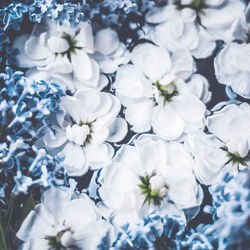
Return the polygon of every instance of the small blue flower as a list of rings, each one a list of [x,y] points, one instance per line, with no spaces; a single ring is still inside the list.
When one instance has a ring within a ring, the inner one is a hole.
[[[58,108],[59,98],[63,93],[56,84],[52,83],[30,81],[23,76],[23,72],[19,71],[14,71],[7,66],[6,73],[0,73],[0,160],[0,174],[3,180],[8,180],[10,187],[15,194],[22,192],[27,192],[30,186],[36,184],[48,186],[55,176],[55,169],[59,161],[46,153],[45,149],[38,149],[35,145],[36,140],[39,139],[39,131],[49,125],[50,114]]]

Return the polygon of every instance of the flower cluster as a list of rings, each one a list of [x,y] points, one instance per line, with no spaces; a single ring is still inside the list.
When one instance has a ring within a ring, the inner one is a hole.
[[[250,4],[240,0],[111,0],[98,1],[82,0],[23,0],[0,3],[0,38],[1,64],[7,71],[0,75],[0,203],[0,249],[43,249],[52,250],[97,249],[242,249],[249,244],[249,224],[250,108],[248,101],[250,94],[249,66],[250,50]]]
[[[249,196],[249,170],[245,170],[236,177],[232,177],[229,173],[225,174],[216,185],[211,185],[210,190],[212,195],[213,205],[205,207],[206,212],[213,213],[214,224],[201,225],[187,237],[186,241],[184,240],[182,244],[196,249],[215,249],[213,248],[222,249],[243,249],[247,247],[249,243],[250,228],[249,227],[249,207],[250,203]]]
[[[55,169],[55,160],[51,156],[47,154],[45,149],[37,147],[35,143],[39,136],[39,129],[46,126],[49,122],[49,115],[58,108],[58,101],[62,93],[56,84],[41,82],[33,82],[24,77],[22,72],[18,71],[13,72],[11,68],[6,68],[6,73],[0,74],[1,87],[0,96],[0,114],[1,122],[0,141],[1,171],[1,187],[6,188],[6,183],[10,183],[10,187],[13,193],[26,192],[31,185],[38,184],[48,186],[50,181],[54,178],[52,176]]]

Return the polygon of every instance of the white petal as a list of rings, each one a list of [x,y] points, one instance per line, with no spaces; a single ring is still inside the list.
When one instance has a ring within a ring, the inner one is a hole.
[[[191,75],[195,70],[195,63],[191,54],[191,53],[185,50],[179,50],[174,52],[171,58],[172,64],[173,73],[174,72],[176,76],[184,80],[190,77]]]
[[[41,200],[42,203],[45,207],[48,212],[52,214],[55,219],[56,222],[60,224],[61,223],[63,223],[64,217],[65,207],[62,205],[66,205],[70,200],[70,196],[69,193],[66,192],[57,188],[50,188],[43,193]]]
[[[81,176],[85,174],[88,170],[88,164],[86,161],[84,149],[80,146],[77,145],[70,142],[69,142],[62,151],[62,153],[65,157],[63,164],[65,165],[66,169],[67,172],[69,176]]]
[[[42,249],[47,249],[51,246],[48,245],[48,240],[44,239],[41,239],[37,238],[26,242],[22,245],[21,244],[21,248],[22,250],[26,250],[39,249],[39,248]]]
[[[232,81],[231,86],[234,92],[248,99],[250,99],[250,80],[249,82],[250,76],[250,72],[240,72],[236,75],[232,76]]]
[[[80,80],[74,79],[74,84],[76,89],[92,88],[96,89],[100,88],[100,87],[102,83],[100,83],[103,79],[100,78],[100,71],[99,66],[96,61],[91,58],[90,59],[91,65],[93,73],[92,77],[90,79]],[[103,84],[105,84],[104,82]]]
[[[187,22],[191,22],[195,21],[195,20],[197,16],[195,10],[194,10],[190,8],[185,8],[181,10],[181,14],[184,21]]]
[[[147,96],[147,94],[150,90],[151,89],[151,93],[153,93],[152,83],[151,82],[146,80],[140,71],[137,70],[135,66],[131,65],[125,65],[121,67],[120,67],[118,71],[116,76],[116,80],[114,84],[116,89],[116,92],[124,96],[132,99],[136,99],[141,98]]]
[[[96,123],[94,123],[93,126],[93,131],[91,139],[91,144],[100,144],[106,141],[107,141],[109,134],[110,133],[109,128],[101,126],[96,128]]]
[[[29,34],[24,34],[22,35],[17,37],[14,42],[13,44],[13,48],[18,49],[19,53],[17,56],[18,65],[21,67],[28,68],[33,67],[35,65],[34,60],[33,60],[25,53],[24,46],[25,42],[28,40],[29,36]]]
[[[66,112],[68,114],[73,118],[75,122],[79,124],[81,120],[80,117],[80,112],[81,108],[80,103],[75,97],[69,96],[63,96],[60,103],[62,107]]]
[[[43,67],[38,67],[38,70],[44,71],[48,71],[52,72],[65,74],[73,72],[72,71],[72,66],[69,60],[66,56],[63,56],[59,54],[55,57],[55,60],[47,65]]]
[[[48,131],[43,138],[45,145],[49,148],[56,148],[61,146],[66,142],[66,138],[65,131],[59,128],[54,126],[53,129],[53,133],[52,131]]]
[[[75,38],[76,42],[77,40],[77,45],[78,47],[82,47],[85,52],[89,53],[93,53],[94,51],[94,40],[93,36],[92,27],[90,23],[86,22],[82,22],[77,28],[80,28],[80,32],[79,33]]]
[[[111,150],[110,146],[106,143],[101,143],[103,144],[91,144],[87,145],[86,150],[86,155],[89,161],[95,163],[106,163],[110,161],[113,155],[113,153]],[[91,165],[92,167],[92,164]]]
[[[164,149],[165,149],[164,144],[158,141],[153,141],[149,139],[146,140],[136,141],[135,144],[138,151],[139,152],[140,160],[141,161],[144,172],[144,174],[148,174],[149,175],[153,174],[159,166],[162,160],[160,156],[163,151],[165,154]]]
[[[191,79],[187,84],[189,87],[193,95],[200,99],[203,103],[207,103],[211,98],[211,93],[209,90],[209,84],[207,79],[203,76],[199,74],[194,74]]]
[[[216,7],[222,4],[223,3],[227,1],[224,0],[206,0],[206,5],[208,5],[210,7]]]
[[[46,47],[40,43],[40,37],[35,36],[31,36],[25,43],[25,48],[24,46],[25,52],[29,57],[30,57],[35,60],[42,60],[47,58],[51,56],[52,54],[48,47]]]
[[[229,134],[227,134],[227,126],[230,120],[234,118],[238,111],[238,106],[234,105],[229,105],[225,107],[221,110],[219,112],[215,112],[212,116],[207,117],[207,124],[208,130],[220,139],[225,142],[227,142],[231,135]]]
[[[32,210],[25,219],[22,224],[16,235],[17,235],[18,238],[24,241],[27,241],[33,238],[42,238],[44,235],[44,231],[48,226],[47,222],[40,217],[39,214]]]
[[[135,47],[132,53],[131,59],[134,65],[143,71],[143,72],[150,80],[154,82],[161,79],[166,73],[170,71],[171,67],[171,62],[170,57],[168,53],[165,49],[159,47],[148,43],[144,43],[146,44],[141,44]]]
[[[172,109],[174,108],[167,104],[163,107],[156,107],[153,114],[152,121],[152,125],[155,132],[161,136],[167,139],[175,139],[182,135],[185,125],[183,121],[176,111]]]
[[[120,42],[117,34],[114,30],[110,28],[108,28],[98,31],[95,37],[95,45],[96,51],[97,51],[102,54],[107,55],[112,54],[118,47]]]
[[[128,130],[128,126],[126,122],[123,118],[116,118],[114,122],[113,122],[109,128],[109,137],[107,139],[108,142],[118,142],[122,140],[127,134]]]
[[[177,113],[181,116],[184,121],[190,122],[197,123],[202,121],[204,117],[206,108],[205,109],[205,105],[197,98],[192,95],[180,95],[175,97],[172,103],[172,106]]]
[[[223,28],[233,23],[233,22],[236,18],[240,18],[243,14],[244,8],[245,8],[244,4],[240,1],[228,1],[228,2],[224,7],[220,8],[210,8],[204,9],[204,14],[200,16],[201,24],[209,28]]]
[[[71,229],[77,232],[77,231],[81,230],[85,227],[91,222],[96,220],[97,216],[95,211],[92,205],[91,201],[90,201],[83,199],[75,199],[66,205],[65,210],[65,215],[64,213],[65,219],[65,225],[73,228]],[[79,216],[83,215],[84,213],[84,219],[80,224],[79,221]]]
[[[80,80],[87,80],[93,77],[93,70],[91,62],[89,56],[83,51],[76,49],[76,53],[71,53],[71,59],[73,70],[74,75]]]
[[[132,130],[136,132],[144,132],[149,131],[151,127],[151,123],[153,107],[154,104],[153,103],[151,100],[147,100],[149,101],[140,102],[133,105],[130,105],[126,108],[125,113],[125,118],[132,126]]]
[[[155,7],[150,11],[146,14],[146,20],[147,22],[155,24],[156,23],[160,23],[170,18],[174,15],[176,15],[176,7],[173,5],[168,5],[170,6],[159,7]]]
[[[82,121],[85,122],[87,121],[92,122],[92,120],[88,120],[89,116],[90,115],[97,110],[97,109],[101,104],[101,96],[99,92],[94,90],[80,90],[75,93],[75,98],[79,101],[80,105],[80,111],[79,109],[80,116]]]
[[[52,53],[59,53],[66,52],[70,48],[69,44],[66,39],[56,36],[53,36],[48,39],[48,46]]]
[[[121,106],[119,99],[115,96],[111,94],[107,93],[101,93],[102,99],[107,99],[103,96],[107,95],[111,101],[112,105],[111,103],[110,109],[106,111],[108,113],[102,113],[103,115],[97,119],[96,124],[99,128],[103,126],[107,126],[107,127],[112,124],[112,123],[120,112]],[[105,108],[104,106],[104,110],[101,108],[95,114],[97,117],[97,114],[100,115],[100,111],[104,112],[103,111],[109,106],[109,103]]]
[[[202,58],[206,58],[210,56],[212,56],[211,55],[216,47],[216,43],[214,39],[212,39],[212,38],[206,30],[201,28],[199,32],[199,44],[196,48],[192,50],[192,54],[198,59]]]

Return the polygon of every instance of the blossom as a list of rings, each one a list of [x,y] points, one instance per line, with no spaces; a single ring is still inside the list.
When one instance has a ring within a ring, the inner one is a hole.
[[[226,143],[226,146],[231,153],[235,154],[235,153],[239,154],[239,158],[243,158],[247,156],[249,149],[250,132],[248,128],[250,124],[250,108],[247,103],[243,103],[238,106],[234,104],[226,106],[221,110],[215,113],[207,118],[207,124],[208,130],[212,133],[218,138]]]
[[[95,49],[96,53],[93,55],[94,59],[98,62],[101,71],[108,74],[113,73],[117,70],[120,65],[128,63],[129,59],[129,54],[124,44],[119,41],[119,38],[116,31],[110,28],[106,28],[101,30],[96,33],[95,38]]]
[[[176,142],[167,143],[155,135],[143,135],[134,141],[134,146],[124,145],[118,152],[112,163],[101,171],[99,179],[101,186],[98,191],[104,205],[111,211],[108,216],[112,222],[117,226],[121,226],[128,223],[132,227],[137,223],[140,218],[149,215],[150,211],[154,210],[173,215],[177,215],[185,218],[183,210],[187,211],[190,208],[194,208],[191,211],[191,218],[197,213],[203,197],[203,193],[201,188],[198,184],[193,173],[195,163],[190,155],[183,145]]]
[[[58,101],[62,93],[58,85],[52,83],[38,82],[34,82],[24,77],[24,73],[20,71],[14,71],[7,66],[6,73],[0,73],[0,164],[0,168],[1,182],[8,184],[8,189],[15,194],[22,192],[26,193],[29,187],[35,184],[37,185],[48,186],[55,178],[55,171],[57,163],[56,159],[47,154],[46,150],[43,148],[38,149],[34,144],[39,138],[39,134],[37,131],[48,124],[50,115],[58,109]]]
[[[249,81],[250,73],[249,68],[250,60],[249,62],[250,54],[250,44],[243,43],[239,44],[234,42],[230,43],[223,48],[215,58],[214,63],[216,77],[219,82],[226,85],[231,87],[234,92],[239,95],[249,99],[250,97],[250,79]]]
[[[69,166],[67,169],[67,174],[79,176],[84,174],[87,172],[89,165],[94,169],[99,167],[110,160],[114,154],[114,150],[108,142],[117,142],[123,139],[127,132],[127,123],[121,118],[116,118],[120,110],[120,102],[116,97],[108,93],[103,93],[90,89],[88,90],[80,90],[76,92],[74,96],[66,96],[61,98],[61,111],[55,114],[55,118],[56,122],[52,125],[52,130],[44,136],[44,142],[47,148],[51,150],[62,147],[64,148],[60,151],[65,157],[64,163]]]
[[[246,168],[250,160],[249,153],[250,155],[250,135],[249,131],[250,121],[250,108],[247,103],[243,103],[239,106],[232,104],[227,106],[207,118],[207,123],[208,131],[213,134],[208,135],[204,133],[188,135],[187,143],[191,148],[192,153],[194,154],[197,165],[196,174],[200,181],[206,185],[210,185],[218,182],[225,172],[229,172],[233,175],[237,174],[239,170]]]
[[[170,5],[172,4],[162,7],[155,7],[147,13],[146,17],[146,21],[153,26],[146,27],[147,32],[147,36],[153,40],[157,44],[164,47],[170,51],[174,51],[186,49],[190,51],[195,58],[205,58],[211,55],[216,46],[215,42],[209,33],[201,25],[197,25],[196,18],[196,13],[189,8],[185,8],[180,10],[174,5]]]
[[[126,120],[133,126],[132,129],[136,132],[144,132],[149,131],[151,127],[159,135],[167,139],[174,139],[178,138],[189,131],[198,129],[203,127],[203,123],[205,110],[205,106],[192,92],[187,84],[181,79],[188,79],[194,70],[192,57],[188,52],[180,51],[170,56],[165,49],[147,43],[136,46],[131,56],[133,64],[125,65],[119,68],[114,85],[116,89],[116,94],[120,99],[122,104],[126,107],[125,114]]]
[[[228,1],[224,0],[211,1],[207,0],[202,0],[178,1],[172,0],[170,4],[162,7],[155,7],[147,13],[146,20],[148,23],[154,25],[146,28],[149,37],[157,44],[166,48],[171,51],[187,48],[196,58],[205,58],[210,56],[216,47],[215,40],[224,40],[228,42],[234,40],[233,32],[236,24],[244,14],[244,5],[241,1],[233,0]]]
[[[206,206],[205,210],[213,214],[213,223],[205,225],[199,225],[191,234],[186,236],[187,242],[183,241],[185,247],[200,249],[244,249],[249,243],[249,237],[250,233],[249,226],[249,185],[249,170],[246,169],[233,178],[229,172],[222,176],[218,182],[210,187],[209,190],[212,195],[212,206]]]
[[[77,198],[68,192],[55,188],[51,188],[44,192],[41,199],[41,203],[37,204],[24,220],[16,236],[24,242],[21,249],[71,249],[75,248],[80,249],[95,249],[101,239],[107,232],[110,228],[109,224],[102,220],[100,215],[99,215],[94,203],[85,194]]]
[[[48,80],[48,77],[55,79],[62,79],[69,78],[69,81],[76,81],[81,82],[83,86],[95,86],[98,84],[99,76],[99,65],[88,55],[94,52],[94,43],[91,25],[87,22],[82,22],[77,26],[73,28],[66,25],[60,26],[46,17],[41,24],[35,24],[31,35],[27,34],[22,35],[15,40],[14,47],[18,49],[20,53],[17,56],[18,66],[26,68],[31,68],[36,67],[33,69],[36,73],[43,72],[38,75],[44,77],[39,80]]]

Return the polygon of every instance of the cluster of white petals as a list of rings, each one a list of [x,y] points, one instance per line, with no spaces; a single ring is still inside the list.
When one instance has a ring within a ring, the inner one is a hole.
[[[101,72],[108,74],[117,71],[120,65],[128,63],[130,59],[128,50],[126,48],[124,44],[120,42],[118,35],[116,31],[110,28],[106,28],[101,30],[96,33],[95,38],[95,49],[96,53],[93,56],[98,63],[100,67]]]
[[[132,227],[137,223],[140,218],[149,214],[152,210],[156,210],[164,212],[168,214],[179,214],[184,217],[184,209],[197,208],[202,203],[203,193],[201,187],[198,185],[193,172],[195,168],[195,163],[191,155],[182,144],[175,142],[167,143],[155,135],[143,135],[134,141],[134,146],[128,145],[124,145],[118,152],[113,162],[108,166],[102,170],[99,178],[102,185],[99,190],[100,197],[102,198],[104,212],[108,207],[109,211],[106,216],[116,226],[121,226],[129,222]],[[191,218],[199,210],[193,209]]]
[[[164,47],[170,51],[174,51],[182,49],[186,49],[190,51],[195,58],[205,58],[211,55],[216,46],[215,40],[219,40],[232,41],[234,38],[234,27],[244,14],[244,5],[241,1],[235,0],[219,0],[215,1],[205,0],[191,0],[177,1],[173,0],[172,3],[163,7],[155,7],[147,13],[146,20],[150,25],[146,28],[148,35],[146,35],[157,44]]]
[[[200,133],[191,135],[188,136],[187,143],[190,147],[192,152],[195,157],[197,169],[195,171],[197,176],[202,183],[206,185],[214,184],[224,173],[229,172],[232,174],[237,174],[238,170],[241,170],[245,168],[249,165],[250,161],[249,152],[250,154],[250,106],[246,103],[239,105],[232,104],[225,107],[207,118],[207,124],[208,130],[211,134]]]
[[[103,220],[97,210],[93,201],[88,196],[84,195],[77,197],[70,192],[54,188],[52,188],[45,191],[41,199],[41,203],[37,204],[25,219],[21,227],[17,233],[18,238],[24,241],[22,248],[23,250],[40,249],[84,249],[95,250],[100,243],[101,240],[108,231],[112,230],[110,224]]]
[[[224,47],[216,57],[214,63],[217,80],[221,83],[231,87],[233,91],[237,94],[246,98],[250,99],[250,67],[249,69],[250,61],[250,44],[242,43],[243,44],[234,43],[230,43]]]
[[[194,70],[194,64],[193,59],[189,53],[185,51],[179,51],[171,56],[165,49],[146,42],[135,47],[132,53],[131,58],[133,64],[128,64],[120,67],[117,73],[115,82],[116,94],[120,99],[122,104],[126,107],[125,114],[126,120],[133,126],[132,129],[136,132],[144,132],[148,131],[153,127],[154,132],[167,139],[175,139],[180,137],[186,132],[196,129],[202,129],[204,124],[205,106],[203,102],[195,95],[195,82],[190,89],[191,84],[187,84],[183,81],[190,77]],[[197,83],[197,93],[199,97],[202,95],[199,93],[204,91],[202,83]]]
[[[25,74],[30,78],[36,80],[52,80],[57,82],[64,87],[73,91],[76,89],[80,89],[88,87],[96,88],[100,88],[100,83],[102,86],[102,81],[99,81],[100,74],[99,71],[99,67],[95,60],[89,56],[94,52],[94,41],[91,24],[87,22],[83,22],[74,28],[63,25],[56,24],[48,18],[45,18],[41,24],[36,24],[34,27],[31,35],[25,34],[17,38],[14,43],[14,47],[18,49],[20,52],[17,57],[19,67],[30,68],[30,70]]]
[[[121,107],[118,98],[111,94],[107,93],[99,92],[96,90],[87,89],[89,90],[78,90],[74,96],[64,96],[61,100],[61,110],[57,113],[55,118],[56,120],[53,127],[53,131],[48,132],[44,137],[45,146],[49,149],[53,149],[62,147],[61,152],[65,155],[64,163],[68,166],[67,171],[68,175],[79,176],[85,174],[90,166],[94,169],[99,168],[101,165],[109,162],[113,156],[114,152],[113,147],[107,142],[118,142],[122,140],[127,133],[127,125],[124,119],[117,117]]]

